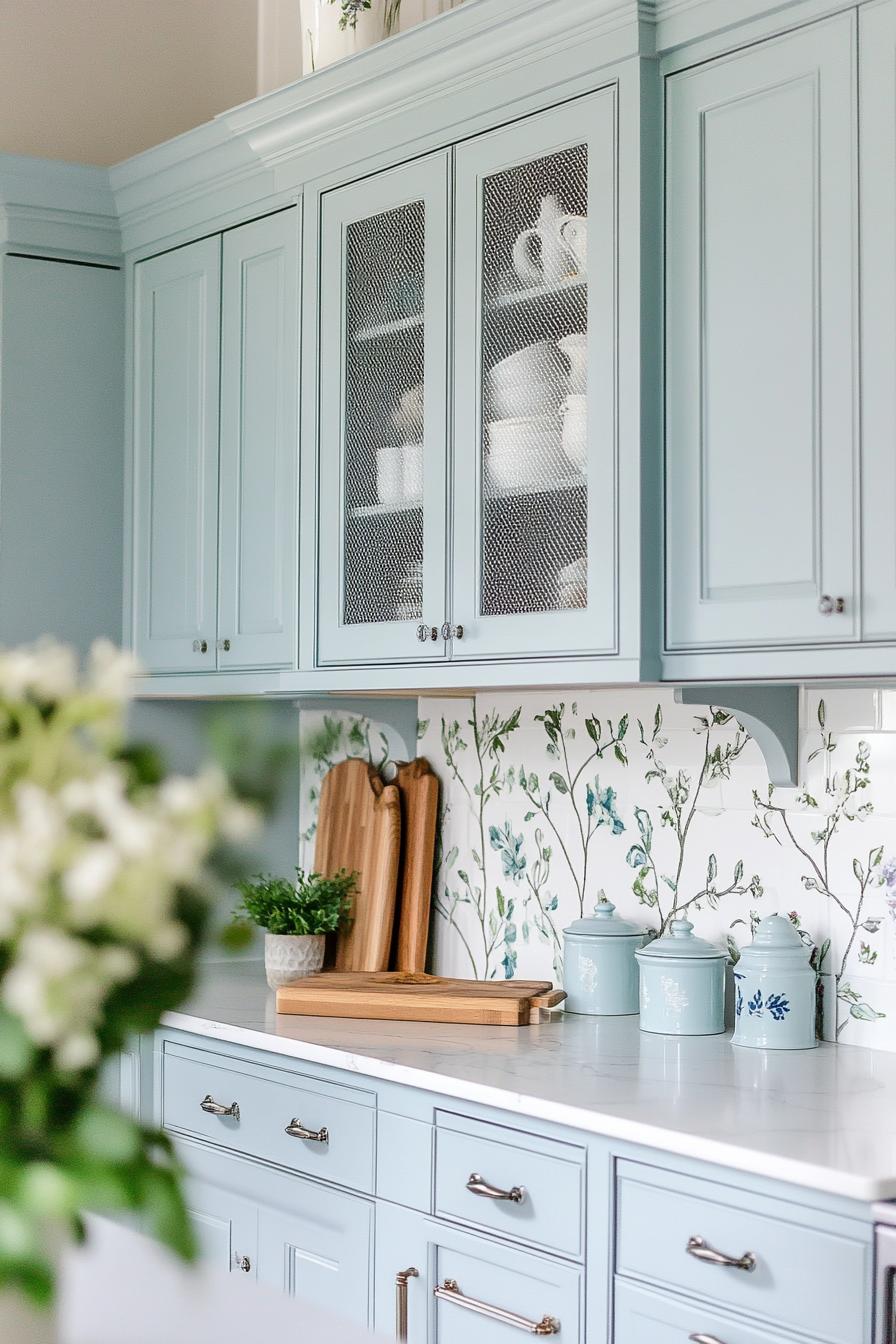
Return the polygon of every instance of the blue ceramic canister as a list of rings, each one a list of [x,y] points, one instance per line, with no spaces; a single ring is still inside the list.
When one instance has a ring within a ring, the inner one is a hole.
[[[593,916],[576,920],[564,932],[564,988],[567,994],[563,1009],[574,1013],[596,1015],[634,1015],[639,1009],[638,972],[635,953],[643,944],[646,933],[643,929],[615,915],[615,905],[603,900],[595,909]]]
[[[797,930],[787,918],[774,915],[763,919],[758,926],[752,945],[744,949],[734,969],[735,989],[735,1045],[767,1049],[794,1050],[815,1048],[816,1044],[816,974],[810,963],[810,951],[803,943]]]
[[[640,967],[640,1026],[643,1031],[663,1034],[700,1036],[719,1034],[724,1031],[726,953],[707,941],[695,936],[692,923],[685,919],[673,919],[667,934],[647,945],[636,954]]]

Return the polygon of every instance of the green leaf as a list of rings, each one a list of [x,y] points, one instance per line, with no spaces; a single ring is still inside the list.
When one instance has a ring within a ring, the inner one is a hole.
[[[706,885],[708,889],[717,877],[718,867],[717,859],[715,854],[710,854],[707,865],[707,870]]]
[[[568,794],[569,790],[565,779],[557,772],[552,772],[549,777],[554,786],[560,794]]]
[[[598,746],[601,736],[599,722],[590,716],[585,722],[586,731],[594,743]]]
[[[33,1058],[33,1051],[23,1025],[19,1019],[0,1007],[0,1080],[14,1080],[24,1076]]]
[[[851,1017],[864,1021],[872,1021],[885,1018],[886,1014],[875,1010],[868,1004],[864,1002],[850,1004],[849,1012]]]
[[[78,1117],[74,1127],[73,1136],[78,1150],[87,1157],[107,1162],[113,1165],[122,1165],[133,1161],[140,1153],[142,1144],[141,1131],[136,1123],[116,1110],[96,1104],[85,1106]]]
[[[734,872],[734,884],[736,885],[740,883],[743,877],[744,871],[744,865],[742,860],[738,860]]]
[[[856,878],[859,883],[864,882],[865,876],[865,872],[863,867],[858,858],[853,859],[853,871]]]
[[[627,754],[624,747],[618,742],[614,746],[614,754],[618,762],[623,765],[627,765],[628,761]]]
[[[819,699],[817,710],[817,718],[819,726],[822,730],[826,727],[826,709],[824,699]]]
[[[627,733],[629,725],[629,714],[623,714],[618,724],[617,735],[619,739],[623,739]]]

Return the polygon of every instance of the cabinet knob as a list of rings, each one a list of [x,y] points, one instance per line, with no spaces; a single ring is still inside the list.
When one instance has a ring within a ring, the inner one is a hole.
[[[441,637],[446,640],[451,639],[462,640],[464,636],[464,626],[460,624],[453,626],[447,621],[441,626]]]
[[[438,629],[434,626],[430,626],[421,623],[417,628],[416,633],[418,641],[423,642],[432,641],[436,641],[438,637]]]
[[[192,646],[193,653],[207,654],[208,650],[208,641],[205,639],[194,639]]]
[[[821,615],[840,614],[844,614],[846,607],[846,603],[844,597],[838,597],[834,598],[826,594],[820,598],[818,609]]]
[[[234,1267],[245,1273],[250,1273],[252,1268],[250,1258],[234,1252]]]
[[[231,640],[228,638],[217,640],[217,648],[219,651],[228,652],[231,650]]]

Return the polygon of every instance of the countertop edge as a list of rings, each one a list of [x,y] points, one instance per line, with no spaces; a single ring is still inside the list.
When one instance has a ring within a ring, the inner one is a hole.
[[[624,1141],[667,1153],[706,1162],[866,1204],[896,1198],[896,1175],[885,1178],[855,1176],[796,1160],[651,1125],[609,1114],[451,1077],[372,1056],[288,1038],[174,1010],[162,1015],[161,1026],[310,1063],[320,1064],[381,1081],[399,1083],[460,1100],[484,1105],[525,1117],[563,1125],[604,1138]]]

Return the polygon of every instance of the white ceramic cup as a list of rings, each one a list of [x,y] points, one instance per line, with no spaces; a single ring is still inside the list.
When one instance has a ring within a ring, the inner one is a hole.
[[[404,461],[405,449],[403,445],[383,445],[377,449],[376,462],[376,471],[377,493],[380,502],[387,507],[396,507],[401,505],[405,500],[404,481]]]

